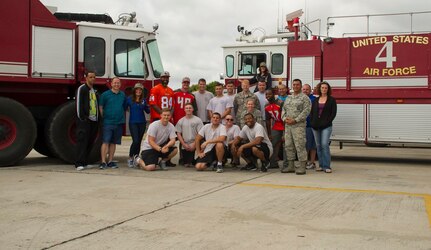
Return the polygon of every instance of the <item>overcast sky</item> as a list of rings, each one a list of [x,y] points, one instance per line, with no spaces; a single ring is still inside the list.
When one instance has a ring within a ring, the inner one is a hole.
[[[143,24],[144,28],[150,29],[154,23],[159,23],[158,38],[159,48],[165,69],[171,73],[171,86],[175,88],[179,87],[182,77],[190,76],[193,84],[200,78],[205,78],[209,82],[219,79],[219,75],[223,70],[222,45],[234,43],[238,35],[236,27],[242,24],[248,31],[257,28],[263,28],[267,35],[277,33],[277,26],[285,26],[284,18],[287,13],[301,9],[305,12],[302,21],[306,18],[310,21],[321,18],[322,22],[321,27],[321,34],[326,36],[326,21],[328,16],[372,14],[427,11],[431,11],[431,0],[342,0],[294,0],[289,1],[269,0],[158,0],[149,1],[141,0],[118,1],[112,0],[75,0],[71,1],[57,0],[41,0],[45,5],[56,6],[59,12],[69,12],[109,14],[115,22],[120,13],[129,13],[135,11],[139,23]],[[370,31],[410,31],[410,17],[406,17],[374,18],[370,19]],[[366,19],[355,19],[350,21],[344,20],[334,20],[335,25],[330,29],[329,36],[339,36],[345,32],[366,32]],[[413,29],[423,31],[431,31],[431,14],[424,14],[413,18]],[[314,33],[318,33],[318,25],[314,23],[311,27]],[[258,37],[262,33],[257,32]]]

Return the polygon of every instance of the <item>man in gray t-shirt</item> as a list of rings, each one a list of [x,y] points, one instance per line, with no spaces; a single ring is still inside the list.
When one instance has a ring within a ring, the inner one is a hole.
[[[270,163],[269,161],[271,156],[273,152],[273,148],[268,136],[264,127],[255,121],[255,117],[251,113],[247,113],[244,118],[246,125],[242,129],[239,135],[233,143],[234,150],[237,154],[237,157],[242,157],[248,164],[241,170],[256,170],[257,168],[253,162],[260,158],[262,164],[261,167],[261,172],[267,172]],[[246,143],[242,145],[239,145],[243,138],[249,141]]]
[[[230,102],[229,98],[223,95],[223,86],[221,83],[217,83],[215,87],[215,90],[216,96],[211,99],[207,107],[209,117],[212,117],[212,113],[216,112],[220,114],[221,114],[222,124],[225,124],[224,118],[229,114],[230,114],[233,106],[233,103]]]
[[[162,170],[167,170],[166,166],[166,162],[171,159],[177,154],[178,150],[175,146],[176,138],[176,130],[172,123],[168,122],[171,118],[171,109],[163,109],[161,115],[161,119],[157,121],[152,122],[148,128],[147,135],[142,145],[141,150],[141,156],[134,159],[134,165],[139,167],[144,170],[151,171],[155,170],[158,162],[159,158],[162,158],[159,165]]]
[[[226,88],[227,92],[225,96],[228,98],[230,105],[231,107],[232,105],[231,114],[234,120],[233,122],[235,125],[236,121],[235,122],[236,115],[234,109],[234,99],[236,95],[235,92],[235,87],[233,81],[228,81],[230,82],[226,83]]]
[[[207,91],[206,90],[206,80],[204,79],[200,79],[198,83],[198,86],[199,90],[192,93],[195,96],[197,108],[197,116],[201,119],[204,124],[209,123],[209,120],[207,111],[207,107],[210,101],[214,96],[211,92]]]
[[[187,103],[184,108],[186,115],[177,122],[176,129],[179,142],[180,141],[182,160],[183,158],[183,163],[185,167],[192,167],[193,165],[196,148],[195,138],[198,133],[203,126],[201,119],[193,114],[194,109],[192,103]]]
[[[204,170],[212,163],[217,159],[217,173],[222,173],[223,171],[222,163],[227,146],[226,141],[226,130],[225,126],[221,124],[221,116],[218,112],[214,112],[211,118],[211,123],[203,126],[196,137],[196,149],[198,156],[196,166],[196,170]],[[200,144],[203,139],[206,140],[201,144]]]

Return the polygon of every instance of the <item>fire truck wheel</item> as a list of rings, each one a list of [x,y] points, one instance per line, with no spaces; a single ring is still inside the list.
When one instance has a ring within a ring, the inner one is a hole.
[[[25,106],[20,103],[8,98],[0,97],[0,166],[5,166],[14,165],[26,157],[33,147],[36,137],[37,132],[36,128],[36,124],[31,113]]]
[[[71,101],[66,103],[54,110],[47,122],[45,128],[46,141],[51,151],[58,158],[68,163],[74,163],[76,156],[76,128],[75,121],[76,117],[75,106],[75,102]],[[93,145],[88,159],[90,164],[100,160],[101,133],[99,133]]]
[[[46,121],[42,121],[44,122],[38,122],[37,125],[37,135],[36,140],[34,146],[34,150],[43,155],[49,157],[55,157],[55,156],[50,150],[46,141],[45,132],[45,127]]]

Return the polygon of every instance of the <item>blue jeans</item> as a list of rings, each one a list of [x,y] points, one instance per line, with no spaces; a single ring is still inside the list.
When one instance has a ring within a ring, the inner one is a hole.
[[[324,169],[330,169],[331,158],[330,151],[329,143],[330,141],[330,137],[332,133],[332,126],[331,126],[324,129],[319,129],[317,130],[313,129],[313,133],[316,143],[317,153],[319,162],[319,166]]]
[[[130,147],[129,153],[129,157],[133,157],[135,155],[139,155],[140,151],[141,142],[146,128],[146,123],[129,123],[129,128],[131,135],[132,139],[132,143]]]

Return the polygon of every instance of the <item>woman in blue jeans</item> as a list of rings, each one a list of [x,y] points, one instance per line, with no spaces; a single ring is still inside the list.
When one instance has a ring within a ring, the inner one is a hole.
[[[331,96],[332,92],[330,85],[325,81],[318,84],[317,91],[319,96],[313,101],[311,111],[310,118],[311,126],[313,130],[313,134],[316,142],[317,151],[319,162],[319,166],[316,171],[324,171],[327,173],[332,173],[331,164],[331,160],[330,149],[329,144],[332,131],[332,123],[336,116],[337,110],[337,104],[335,99]]]
[[[127,108],[130,112],[129,121],[129,128],[131,135],[132,139],[132,143],[130,147],[129,153],[128,166],[133,168],[133,159],[134,155],[139,155],[141,143],[146,128],[146,124],[145,111],[147,114],[151,112],[143,94],[143,85],[140,83],[136,83],[134,87],[132,96],[128,97],[127,102]]]

